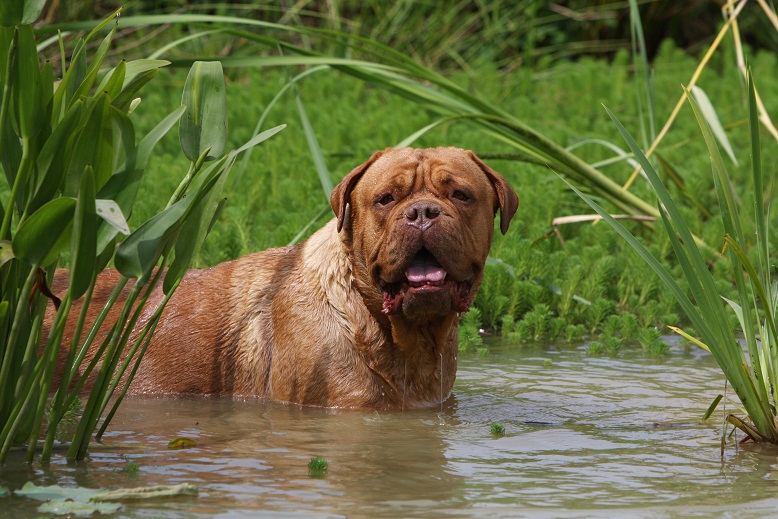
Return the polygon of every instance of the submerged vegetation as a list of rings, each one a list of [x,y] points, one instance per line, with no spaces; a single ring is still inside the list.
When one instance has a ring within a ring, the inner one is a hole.
[[[12,444],[28,443],[30,459],[48,415],[45,457],[50,456],[58,422],[71,415],[75,395],[85,377],[78,369],[84,349],[73,349],[62,384],[49,411],[44,409],[67,309],[74,298],[89,293],[96,274],[110,264],[139,281],[134,296],[142,301],[155,266],[171,266],[164,289],[173,289],[187,265],[209,266],[250,252],[302,240],[330,217],[328,196],[333,184],[375,150],[393,145],[469,147],[507,178],[518,193],[522,204],[507,236],[496,237],[474,308],[462,317],[460,349],[487,356],[481,333],[497,333],[513,345],[550,341],[562,347],[587,340],[590,353],[617,355],[624,347],[639,347],[654,355],[666,355],[668,326],[683,326],[690,341],[723,348],[719,362],[756,426],[742,425],[752,439],[777,439],[767,417],[774,408],[778,368],[767,230],[776,220],[763,207],[773,188],[774,161],[765,161],[768,172],[751,165],[743,151],[776,157],[776,139],[754,136],[757,117],[771,134],[768,114],[778,109],[778,96],[750,97],[739,65],[746,55],[736,23],[745,3],[728,2],[724,26],[700,60],[669,42],[653,48],[650,62],[637,2],[627,2],[633,45],[592,40],[585,53],[607,53],[608,61],[585,56],[568,62],[564,56],[582,51],[570,41],[565,18],[540,16],[536,1],[480,8],[466,2],[426,15],[400,1],[387,13],[380,2],[345,3],[341,13],[295,9],[280,13],[224,4],[173,14],[163,12],[174,3],[156,2],[153,16],[134,3],[118,22],[68,21],[35,25],[8,9],[0,35],[0,84],[4,87],[0,155],[7,186],[1,185],[0,324],[4,328],[0,374],[1,460]],[[130,363],[117,363],[125,347],[140,359],[148,334],[131,346],[123,324],[136,318],[128,310],[101,347],[107,352],[100,388],[87,403],[69,459],[82,457],[91,436]],[[40,358],[35,361],[47,298],[39,296],[26,308],[33,287],[46,288],[57,265],[71,267],[71,286]],[[762,93],[778,90],[776,54],[754,51],[747,59]],[[628,242],[591,217],[588,204],[571,192],[559,176],[620,220],[608,220],[637,238]],[[167,132],[184,115],[184,104],[215,103],[219,118],[181,126],[179,139]],[[115,201],[134,233],[100,217],[107,199]],[[697,317],[682,296],[706,294],[709,314]],[[610,121],[602,103],[639,137],[622,146],[622,129]],[[734,354],[736,330],[745,331],[751,363]],[[657,182],[668,186],[662,207],[677,209],[670,225],[656,200]],[[141,238],[151,231],[157,241],[152,256],[139,253]],[[740,193],[756,192],[761,204],[721,193],[734,184]],[[282,123],[290,127],[253,154],[249,148],[265,139]],[[692,270],[678,250],[699,243]],[[698,99],[694,110],[684,109],[682,84]],[[709,159],[718,145],[725,151],[711,178]],[[746,15],[773,20],[770,9],[754,7]],[[743,105],[750,99],[751,119],[743,117]],[[42,2],[19,2],[40,11]],[[43,207],[53,207],[46,216],[35,216]],[[131,41],[117,50],[118,36]],[[224,97],[205,99],[215,89]],[[725,206],[724,219],[712,216]],[[726,242],[728,259],[718,253]]]

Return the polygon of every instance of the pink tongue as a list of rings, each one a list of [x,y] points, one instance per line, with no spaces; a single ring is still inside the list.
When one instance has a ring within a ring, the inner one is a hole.
[[[439,285],[444,282],[446,274],[445,270],[434,260],[421,258],[417,258],[408,269],[406,272],[406,276],[409,282],[412,286],[417,286],[426,284]]]

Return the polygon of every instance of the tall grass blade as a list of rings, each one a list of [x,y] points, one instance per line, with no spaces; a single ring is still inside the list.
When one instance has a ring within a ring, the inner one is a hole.
[[[334,188],[333,182],[314,129],[310,121],[299,93],[294,88],[295,94],[295,100],[298,111],[308,146],[310,152],[323,190],[325,195],[328,199]]]
[[[734,164],[737,165],[738,163],[730,142],[726,135],[717,113],[713,105],[704,90],[697,85],[693,85],[690,89],[696,100],[701,114],[706,121],[716,139]]]

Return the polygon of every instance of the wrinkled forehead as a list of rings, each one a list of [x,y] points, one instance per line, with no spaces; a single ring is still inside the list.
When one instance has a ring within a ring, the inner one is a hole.
[[[455,148],[434,148],[428,149],[396,148],[388,151],[374,162],[365,173],[362,182],[369,185],[374,185],[398,177],[411,181],[420,179],[444,181],[454,178],[470,178],[488,183],[485,176],[466,151]]]

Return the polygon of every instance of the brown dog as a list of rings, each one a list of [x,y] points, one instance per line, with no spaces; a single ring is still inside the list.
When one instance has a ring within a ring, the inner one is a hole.
[[[286,402],[330,407],[407,408],[432,405],[447,398],[455,380],[458,346],[457,327],[460,313],[467,311],[479,286],[492,238],[496,210],[501,209],[500,227],[504,234],[518,206],[517,196],[500,174],[495,173],[471,152],[453,148],[417,149],[389,149],[375,153],[369,160],[349,173],[331,194],[331,205],[337,217],[299,245],[263,251],[207,269],[189,271],[168,304],[131,389],[136,393],[190,393],[258,396]],[[106,290],[119,279],[115,272],[106,272],[98,280]]]

